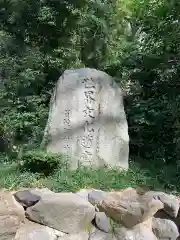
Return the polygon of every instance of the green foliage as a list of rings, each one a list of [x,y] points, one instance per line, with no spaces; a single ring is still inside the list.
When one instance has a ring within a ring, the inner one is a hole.
[[[100,69],[117,78],[117,81],[127,93],[125,104],[129,124],[130,144],[130,154],[137,159],[142,159],[141,164],[150,162],[154,166],[160,168],[164,165],[173,165],[175,169],[172,174],[173,182],[179,168],[180,150],[180,66],[179,62],[180,42],[180,27],[179,23],[180,5],[177,1],[162,0],[158,1],[150,0],[93,0],[89,1],[83,0],[46,1],[38,0],[34,1],[1,0],[0,5],[0,99],[0,151],[7,156],[17,155],[21,149],[30,150],[38,147],[41,141],[47,118],[49,107],[49,101],[55,84],[58,78],[65,69],[82,67],[86,66]]]
[[[58,154],[55,154],[47,152],[48,153],[41,151],[26,151],[20,158],[21,169],[26,170],[33,172],[34,173],[38,173],[45,174],[46,176],[53,172],[59,165],[60,167],[60,163],[62,163],[62,155]]]
[[[79,17],[78,9],[81,9],[84,5],[84,1],[63,1],[59,2],[55,1],[48,2],[44,1],[13,1],[9,0],[0,2],[0,25],[2,30],[0,33],[0,102],[2,111],[0,113],[0,128],[1,152],[6,151],[9,155],[13,150],[13,146],[26,145],[31,149],[41,141],[47,117],[49,101],[55,82],[63,70],[70,67],[80,66],[80,61],[76,52],[74,40],[76,40],[75,31]]]
[[[40,181],[41,177],[40,174],[35,173],[31,173],[27,171],[21,172],[17,166],[15,165],[2,165],[1,163],[0,168],[0,173],[1,171],[0,180],[1,185],[0,187],[3,188],[10,189],[8,190],[17,189],[23,187],[41,187]]]
[[[129,101],[127,104],[127,112],[130,126],[131,146],[131,153],[144,159],[148,159],[153,164],[157,166],[161,166],[165,164],[172,164],[176,165],[180,156],[179,143],[180,130],[179,132],[180,106],[179,76],[180,71],[179,58],[179,53],[180,45],[177,39],[180,34],[180,30],[178,22],[178,18],[180,11],[180,5],[176,2],[171,2],[165,0],[161,1],[146,1],[147,7],[141,11],[141,14],[136,12],[135,18],[143,37],[138,50],[130,55],[124,62],[124,67],[130,71],[129,77],[131,80],[131,87]]]
[[[16,163],[11,165],[7,164],[0,164],[0,188],[15,189],[26,187],[32,188],[37,187],[41,188],[46,187],[56,192],[75,192],[81,189],[90,188],[94,188],[103,190],[107,191],[118,190],[123,189],[129,187],[140,188],[145,189],[169,192],[176,194],[180,191],[179,176],[179,169],[173,170],[175,169],[163,166],[160,170],[150,164],[149,163],[148,170],[143,170],[137,165],[131,164],[131,170],[125,172],[121,172],[117,169],[110,169],[104,168],[96,169],[84,168],[80,168],[74,171],[70,171],[65,165],[61,164],[61,167],[54,171],[51,175],[47,176],[43,174],[39,173],[33,173],[24,169],[23,172]]]

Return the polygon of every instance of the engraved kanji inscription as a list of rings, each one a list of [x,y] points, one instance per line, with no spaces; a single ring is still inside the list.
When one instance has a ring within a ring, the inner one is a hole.
[[[83,116],[88,117],[92,118],[90,119],[95,119],[94,112],[94,108],[92,108],[88,106],[86,106],[86,107],[83,111],[85,115]]]
[[[85,100],[86,104],[90,104],[95,102],[95,95],[94,97],[95,92],[93,91],[86,91],[84,92],[85,96]]]
[[[95,129],[93,127],[93,123],[88,121],[86,121],[84,127],[84,132],[88,132],[91,133],[95,131]]]
[[[87,148],[91,148],[93,144],[93,135],[89,134],[85,136],[84,136],[79,139],[79,143],[82,147]]]

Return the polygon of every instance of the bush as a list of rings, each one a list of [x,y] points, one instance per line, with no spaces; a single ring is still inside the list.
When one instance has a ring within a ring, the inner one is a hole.
[[[28,151],[23,154],[20,160],[21,164],[21,169],[30,171],[34,173],[42,173],[47,176],[48,175],[54,171],[58,166],[62,160],[62,156],[61,154],[57,154],[40,151]]]

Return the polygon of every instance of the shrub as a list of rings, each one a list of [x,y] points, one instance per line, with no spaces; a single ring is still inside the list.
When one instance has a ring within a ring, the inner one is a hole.
[[[58,166],[62,160],[62,155],[48,152],[38,151],[28,151],[23,154],[22,155],[20,160],[21,164],[21,169],[30,171],[34,173],[41,173],[47,176],[48,175],[54,171]]]

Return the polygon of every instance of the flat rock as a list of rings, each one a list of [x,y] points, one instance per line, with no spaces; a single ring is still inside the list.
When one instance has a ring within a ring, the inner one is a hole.
[[[179,208],[179,201],[177,197],[176,196],[165,194],[167,193],[152,191],[150,191],[145,194],[145,195],[153,197],[155,199],[157,199],[161,201],[164,205],[164,206],[163,210],[169,214],[170,216],[176,218],[178,214]]]
[[[152,228],[154,233],[159,240],[163,240],[165,239],[172,240],[176,240],[179,235],[178,229],[176,225],[173,221],[167,219],[153,218],[152,224]]]
[[[15,238],[15,240],[57,240],[58,236],[61,239],[65,234],[56,230],[53,229],[46,226],[45,226],[31,222],[28,222],[20,227],[17,231]]]
[[[104,72],[89,68],[66,70],[58,80],[51,99],[49,115],[42,144],[45,144],[46,150],[52,152],[58,153],[59,152],[65,154],[70,169],[76,169],[80,166],[90,166],[94,168],[107,166],[112,167],[116,167],[127,170],[129,166],[128,160],[129,158],[129,141],[128,126],[123,101],[123,92],[113,78]],[[47,137],[49,137],[49,141],[47,143]]]
[[[110,232],[111,228],[110,221],[109,219],[104,212],[96,212],[95,218],[95,222],[98,229],[106,233]]]
[[[34,205],[41,199],[41,197],[32,193],[30,190],[22,190],[24,191],[19,191],[14,194],[15,199],[24,207],[26,208]]]
[[[103,200],[98,203],[97,206],[99,210],[105,212],[107,216],[111,218],[115,221],[123,224],[125,227],[130,228],[152,217],[158,210],[163,208],[164,205],[161,201],[145,196],[138,195],[137,193],[135,194],[134,190],[130,189],[127,190],[127,189],[118,194],[116,193],[112,193],[109,195]]]
[[[27,209],[26,214],[27,218],[31,220],[53,228],[57,230],[62,231],[66,233],[75,233],[85,231],[91,223],[95,216],[95,210],[94,206],[84,199],[76,194],[72,193],[54,193],[53,195],[49,194],[40,199],[38,203],[31,207]]]
[[[0,194],[0,240],[7,240],[14,239],[14,237],[18,228],[19,228],[24,221],[25,219],[25,213],[23,207],[16,201],[14,197],[10,192],[6,191],[1,191]]]

